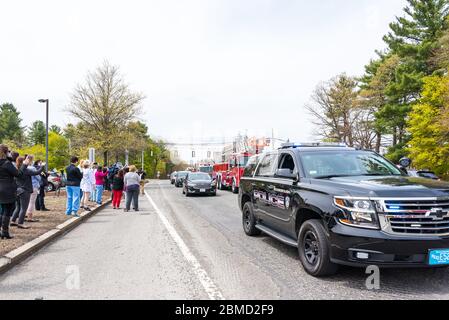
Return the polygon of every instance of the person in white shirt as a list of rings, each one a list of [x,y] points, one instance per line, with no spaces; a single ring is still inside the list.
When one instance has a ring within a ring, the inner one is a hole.
[[[83,193],[83,194],[80,205],[81,208],[87,211],[91,211],[91,210],[88,206],[88,202],[91,194],[93,191],[93,185],[95,185],[95,176],[94,171],[91,167],[89,160],[85,160],[84,162],[83,160],[81,171],[83,175],[83,177],[81,181],[80,187]]]

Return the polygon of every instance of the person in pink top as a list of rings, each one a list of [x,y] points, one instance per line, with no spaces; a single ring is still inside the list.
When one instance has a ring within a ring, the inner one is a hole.
[[[108,172],[107,170],[103,171],[103,167],[99,166],[95,174],[96,188],[96,200],[97,204],[101,205],[102,203],[102,196],[104,189],[104,181],[105,177],[107,177]]]

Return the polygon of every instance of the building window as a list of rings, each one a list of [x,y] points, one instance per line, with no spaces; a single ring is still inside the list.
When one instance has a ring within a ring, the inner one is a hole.
[[[195,155],[195,151],[192,151],[192,158],[195,158],[196,154]]]
[[[207,158],[210,159],[211,157],[211,151],[208,151],[207,154]]]

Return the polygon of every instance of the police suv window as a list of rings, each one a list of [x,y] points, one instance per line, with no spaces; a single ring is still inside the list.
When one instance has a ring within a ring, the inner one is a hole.
[[[244,176],[247,177],[253,177],[254,174],[259,160],[260,159],[258,155],[257,155],[250,158],[245,168],[244,172]]]
[[[256,176],[266,177],[270,177],[274,176],[275,168],[277,164],[277,156],[279,156],[275,153],[271,154],[269,154],[265,155],[265,156],[259,165],[258,169],[257,170]]]
[[[290,169],[291,173],[295,173],[296,172],[295,168],[296,169],[295,165],[294,160],[291,154],[285,153],[286,154],[282,154],[279,163],[279,169]]]

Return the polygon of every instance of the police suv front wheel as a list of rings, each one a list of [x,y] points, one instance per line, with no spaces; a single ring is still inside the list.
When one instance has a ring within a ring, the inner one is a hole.
[[[336,273],[339,266],[331,262],[330,257],[330,245],[326,235],[324,226],[320,220],[307,220],[302,226],[299,232],[298,239],[298,249],[301,262],[306,272],[313,276],[318,277],[330,276]]]

